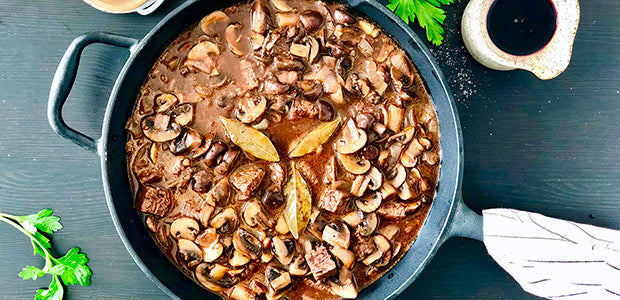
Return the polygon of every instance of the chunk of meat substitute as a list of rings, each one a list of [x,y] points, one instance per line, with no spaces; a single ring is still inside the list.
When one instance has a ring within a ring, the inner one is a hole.
[[[344,202],[348,199],[350,195],[348,193],[335,189],[330,188],[324,192],[321,196],[318,204],[320,208],[324,209],[333,213],[337,211],[339,207],[341,207]]]
[[[358,262],[362,260],[375,251],[376,247],[373,241],[369,237],[365,237],[355,233],[352,237],[352,245],[351,249],[354,253]]]
[[[144,188],[140,190],[141,195],[137,198],[142,200],[136,204],[136,208],[140,211],[145,213],[152,214],[157,216],[162,217],[167,214],[170,208],[171,204],[171,193],[167,191],[160,188],[152,187],[148,186],[144,186]]]
[[[301,118],[318,118],[319,110],[317,106],[312,102],[305,100],[297,99],[292,102],[290,114],[290,118],[293,120]]]
[[[261,168],[257,166],[250,166],[236,173],[231,179],[231,183],[243,196],[248,197],[260,184],[266,172]]]
[[[321,245],[314,248],[310,253],[306,253],[305,258],[309,267],[311,272],[316,280],[324,279],[332,276],[336,274],[336,264],[328,251],[325,246]]]
[[[377,213],[382,216],[386,218],[393,219],[397,219],[405,217],[406,213],[406,208],[405,204],[398,202],[394,201],[390,201],[384,203],[378,208]]]

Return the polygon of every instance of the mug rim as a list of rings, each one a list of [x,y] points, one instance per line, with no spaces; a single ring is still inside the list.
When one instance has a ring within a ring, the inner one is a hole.
[[[138,6],[124,10],[112,10],[108,8],[100,6],[94,3],[93,0],[81,0],[90,6],[100,11],[113,14],[119,14],[132,13],[149,6],[155,2],[157,1],[155,0],[141,0],[141,2]]]

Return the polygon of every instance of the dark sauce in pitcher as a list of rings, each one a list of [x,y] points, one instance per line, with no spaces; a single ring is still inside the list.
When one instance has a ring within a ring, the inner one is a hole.
[[[490,37],[497,47],[506,52],[515,55],[526,55],[531,54],[541,49],[549,42],[556,30],[556,14],[555,9],[549,0],[497,0],[492,6],[487,19],[487,26]]]

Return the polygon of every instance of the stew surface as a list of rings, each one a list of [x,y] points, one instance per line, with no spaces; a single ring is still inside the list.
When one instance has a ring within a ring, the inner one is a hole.
[[[126,125],[128,132],[126,147],[128,167],[136,207],[157,244],[184,273],[205,288],[229,299],[322,299],[355,298],[361,290],[386,273],[409,249],[423,223],[435,193],[440,154],[436,115],[422,81],[412,63],[396,42],[369,20],[350,14],[344,6],[316,1],[257,0],[211,13],[171,43],[150,72],[139,94],[136,106]]]

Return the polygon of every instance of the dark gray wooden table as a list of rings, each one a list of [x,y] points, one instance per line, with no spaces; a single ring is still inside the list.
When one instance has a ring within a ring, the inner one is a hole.
[[[462,123],[466,154],[463,189],[465,202],[478,212],[484,208],[507,207],[543,213],[549,216],[616,229],[620,228],[620,3],[616,0],[581,0],[581,20],[569,68],[555,80],[541,81],[525,71],[498,72],[486,69],[469,57],[460,36],[460,16],[468,1],[462,1],[447,8],[446,41],[441,47],[431,47],[455,95]],[[55,68],[66,47],[74,37],[89,31],[102,30],[140,38],[168,12],[182,2],[171,0],[152,16],[103,14],[76,0],[55,1],[41,0],[0,0],[0,210],[16,214],[32,213],[42,208],[51,208],[61,216],[65,229],[54,235],[55,249],[64,252],[74,245],[80,245],[89,256],[94,274],[91,288],[69,287],[67,293],[69,299],[134,298],[165,298],[164,294],[147,279],[132,261],[117,235],[105,204],[98,157],[57,136],[49,127],[46,117],[47,94]],[[488,256],[482,243],[461,239],[447,241],[419,279],[400,297],[427,299],[532,299]],[[76,83],[64,112],[69,124],[92,136],[98,136],[107,96],[127,54],[111,46],[93,45],[85,50]],[[34,282],[21,280],[16,274],[26,265],[42,266],[42,259],[31,255],[30,243],[6,224],[0,224],[0,297],[4,299],[32,299],[35,290],[47,284],[47,278]]]

